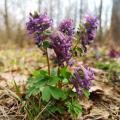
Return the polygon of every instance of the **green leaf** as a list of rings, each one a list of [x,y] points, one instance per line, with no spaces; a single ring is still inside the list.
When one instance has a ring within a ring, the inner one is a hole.
[[[32,72],[32,76],[36,76],[37,77],[41,75],[40,72],[41,71],[36,70]]]
[[[42,78],[44,77],[38,78],[40,77],[34,77],[36,78],[31,78],[30,82],[29,80],[28,83],[28,87],[27,94],[29,97],[33,95],[36,95],[41,92],[41,88],[42,88],[47,84],[48,80],[47,78]]]
[[[82,107],[79,102],[80,101],[74,100],[70,101],[66,102],[66,103],[68,110],[68,111],[72,116],[77,117],[82,113]]]
[[[33,96],[40,92],[38,87],[32,86],[28,88],[30,89],[27,90],[27,96],[29,97],[33,95]]]
[[[56,85],[60,79],[59,77],[55,76],[51,76],[49,79],[47,84],[50,85]]]
[[[60,89],[52,86],[50,86],[51,94],[55,99],[60,99],[60,98],[64,100],[65,98],[66,100],[66,96],[63,90]]]
[[[49,73],[45,70],[37,70],[32,72],[32,76],[39,77],[43,76],[47,76],[48,74]]]
[[[60,71],[61,77],[69,79],[69,78],[71,75],[71,74],[67,69],[67,67],[64,67],[60,69]]]
[[[51,86],[47,86],[43,89],[42,94],[42,100],[48,102],[50,100],[51,96],[56,99],[58,100],[61,99],[65,99],[66,97],[64,91],[58,88]]]
[[[50,99],[51,95],[51,91],[49,86],[47,86],[43,89],[42,94],[42,100],[48,102]]]
[[[62,76],[66,76],[67,68],[68,67],[64,67],[60,69],[60,72]]]

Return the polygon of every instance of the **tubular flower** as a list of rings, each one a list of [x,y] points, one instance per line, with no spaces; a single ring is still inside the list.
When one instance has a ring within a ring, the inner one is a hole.
[[[92,85],[93,85],[91,81],[92,80],[94,80],[94,75],[93,71],[89,68],[87,67],[83,67],[81,64],[80,66],[75,68],[74,71],[74,76],[73,74],[72,78],[70,78],[71,83],[72,83],[75,88],[78,95],[81,96],[82,96],[84,90],[89,90]]]
[[[60,31],[65,34],[69,36],[72,36],[74,32],[73,20],[71,19],[66,19],[62,21],[59,26],[59,31]]]
[[[82,27],[82,29],[80,29],[79,34],[80,32],[80,37],[82,45],[84,48],[85,53],[87,50],[86,49],[86,45],[91,44],[89,43],[93,42],[94,38],[95,40],[98,24],[99,26],[99,22],[97,18],[92,16],[86,16],[85,18],[85,22]]]
[[[57,31],[58,32],[53,33],[50,38],[51,40],[52,48],[53,48],[56,55],[56,59],[59,66],[64,66],[65,61],[66,63],[67,65],[72,56],[71,55],[70,48],[71,50],[72,41],[72,37],[68,36],[63,36],[65,35],[61,32]]]
[[[39,16],[38,14],[32,15],[30,12],[30,16],[29,20],[26,24],[28,32],[31,36],[32,34],[34,39],[35,39],[36,43],[39,43],[44,40],[44,39],[48,36],[43,33],[52,26],[52,19],[51,19],[48,17],[46,12],[43,12],[45,13],[41,13]]]

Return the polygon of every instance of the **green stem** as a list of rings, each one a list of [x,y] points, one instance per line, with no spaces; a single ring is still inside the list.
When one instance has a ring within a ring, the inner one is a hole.
[[[58,83],[58,87],[61,88],[62,88],[62,83],[61,79]],[[60,76],[60,67],[58,65],[58,68],[57,75]]]
[[[58,68],[57,75],[60,76],[60,67],[58,65]]]
[[[46,56],[47,60],[48,72],[49,77],[50,75],[50,65],[48,53],[47,48],[46,49]]]

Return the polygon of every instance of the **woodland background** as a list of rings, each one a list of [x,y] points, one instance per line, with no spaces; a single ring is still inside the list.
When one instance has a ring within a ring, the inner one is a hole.
[[[32,43],[31,42],[27,36],[25,24],[28,18],[30,12],[37,11],[42,11],[46,10],[48,13],[50,17],[54,19],[55,26],[59,25],[58,24],[62,19],[70,17],[74,20],[74,25],[78,26],[78,24],[82,22],[83,18],[86,14],[90,14],[95,15],[99,18],[100,22],[99,28],[98,31],[96,43],[105,43],[110,45],[114,43],[116,45],[120,44],[120,0],[93,0],[1,0],[0,3],[0,43],[4,45],[4,44],[9,43],[10,47],[14,44],[19,46],[22,47],[27,44],[27,45]]]

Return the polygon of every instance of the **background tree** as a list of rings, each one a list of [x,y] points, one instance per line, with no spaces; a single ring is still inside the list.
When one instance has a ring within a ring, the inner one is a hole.
[[[38,10],[40,13],[41,9],[42,0],[38,0]]]
[[[60,18],[60,13],[62,12],[61,9],[61,0],[57,0],[56,3],[57,1],[57,26],[59,24]]]
[[[120,0],[113,0],[113,5],[112,12],[111,25],[111,29],[112,39],[116,45],[120,45]]]
[[[103,4],[103,0],[100,0],[99,13],[99,37],[98,38],[100,42],[102,39],[102,14]]]
[[[5,0],[4,3],[4,13],[3,17],[4,15],[4,20],[6,32],[7,39],[10,39],[10,29],[9,22],[8,9],[8,0]]]
[[[53,18],[53,0],[50,0],[49,7],[50,17]]]
[[[74,25],[75,27],[77,23],[77,19],[78,7],[78,0],[75,0],[75,4],[74,7],[75,5],[74,9],[75,7],[74,19]]]
[[[80,24],[81,22],[83,11],[83,0],[80,0]]]

